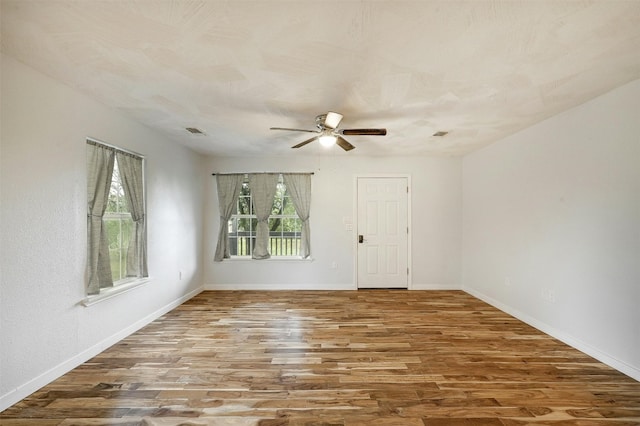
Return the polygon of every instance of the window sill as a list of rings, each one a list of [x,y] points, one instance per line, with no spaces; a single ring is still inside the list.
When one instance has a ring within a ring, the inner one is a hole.
[[[315,260],[311,257],[307,258],[303,258],[294,256],[290,257],[282,256],[276,256],[266,259],[254,259],[249,256],[232,256],[229,258],[222,261],[244,262],[248,261],[263,262],[277,262],[281,261],[286,262],[312,262]]]
[[[136,279],[126,283],[110,288],[101,290],[100,294],[92,295],[88,296],[80,302],[83,306],[88,307],[109,299],[134,289],[142,286],[151,281],[151,278],[147,277],[144,278]]]

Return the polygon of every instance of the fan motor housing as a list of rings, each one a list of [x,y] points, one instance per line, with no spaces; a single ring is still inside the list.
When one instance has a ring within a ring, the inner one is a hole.
[[[316,126],[321,130],[325,130],[328,128],[324,125],[327,115],[328,114],[321,114],[317,116],[316,117]]]

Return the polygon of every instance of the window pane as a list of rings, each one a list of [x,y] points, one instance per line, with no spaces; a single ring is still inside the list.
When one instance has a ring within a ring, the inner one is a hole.
[[[283,230],[286,232],[293,232],[300,233],[301,231],[301,220],[298,218],[285,218],[287,219],[283,219]]]
[[[294,206],[289,197],[286,197],[284,201],[284,207],[283,214],[286,215],[297,215],[297,213]]]
[[[122,269],[120,251],[118,250],[110,250],[109,252],[111,269],[112,273],[112,277],[114,282],[118,280],[122,279],[121,273]]]
[[[230,255],[234,256],[238,255],[237,248],[238,250],[237,228],[238,224],[237,223],[238,221],[236,217],[232,217],[228,222],[228,229],[227,229],[229,237],[229,247]]]
[[[268,224],[270,232],[270,234],[279,234],[282,230],[282,219],[280,218],[276,218],[272,217],[268,219]]]
[[[126,264],[127,252],[130,240],[134,231],[134,225],[130,215],[121,213],[122,214],[113,215],[104,219],[105,226],[108,240],[112,273],[113,280],[116,281],[126,278]]]
[[[106,228],[109,246],[109,252],[112,275],[114,282],[127,278],[126,275],[126,266],[127,252],[130,240],[134,231],[134,225],[128,210],[123,186],[120,178],[117,159],[114,166],[109,196],[108,209],[105,216],[104,221]]]
[[[252,213],[251,208],[251,200],[249,196],[245,196],[241,195],[239,198],[238,203],[238,214],[241,215],[249,215]]]
[[[283,183],[278,183],[276,193],[274,197],[274,201],[272,209],[272,214],[278,215],[281,214],[284,208],[284,196],[286,188]]]
[[[238,235],[236,245],[237,243],[236,255],[242,256],[246,256],[251,254],[251,241],[248,235],[244,234],[240,235]]]
[[[276,256],[281,255],[281,226],[282,220],[279,218],[273,218],[273,217],[268,220],[269,231],[269,252],[272,256]]]

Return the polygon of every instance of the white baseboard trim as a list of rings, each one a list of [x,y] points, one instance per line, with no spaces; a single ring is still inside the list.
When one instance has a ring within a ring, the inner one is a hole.
[[[410,287],[411,290],[462,290],[462,286],[455,284],[445,284],[433,283],[429,284],[423,283],[413,283]]]
[[[474,289],[464,286],[462,290],[483,301],[508,314],[549,335],[582,352],[640,382],[640,369],[621,361],[610,355],[580,340],[537,319],[521,312],[505,304]]]
[[[290,290],[321,290],[334,291],[357,290],[356,286],[352,284],[310,284],[296,283],[284,284],[244,283],[242,284],[204,284],[204,290],[215,291],[213,290],[227,291],[262,290],[267,291]],[[461,285],[451,284],[439,284],[435,283],[429,284],[414,284],[410,285],[410,290],[462,290]]]
[[[290,290],[322,290],[333,291],[356,290],[355,286],[351,284],[342,284],[292,283],[284,284],[245,283],[241,284],[205,284],[203,289],[211,291],[215,290],[226,291],[247,291],[262,290],[267,291]]]
[[[203,291],[203,287],[199,287],[176,300],[162,307],[154,312],[135,322],[135,323],[90,347],[78,354],[1,396],[0,397],[0,412],[20,401],[34,392],[70,371],[141,328],[195,296]]]

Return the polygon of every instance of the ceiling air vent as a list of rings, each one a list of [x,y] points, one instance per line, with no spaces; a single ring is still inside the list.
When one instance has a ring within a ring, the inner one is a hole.
[[[449,133],[446,131],[438,131],[432,135],[436,137],[441,137],[446,135]]]
[[[186,130],[191,133],[194,134],[200,134],[204,135],[204,132],[197,128],[189,127],[187,127]]]

